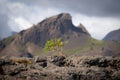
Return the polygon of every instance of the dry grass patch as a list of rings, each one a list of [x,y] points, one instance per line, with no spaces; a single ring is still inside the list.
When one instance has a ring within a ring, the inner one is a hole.
[[[12,58],[13,63],[17,64],[20,63],[29,64],[33,64],[33,61],[31,59],[27,58]]]

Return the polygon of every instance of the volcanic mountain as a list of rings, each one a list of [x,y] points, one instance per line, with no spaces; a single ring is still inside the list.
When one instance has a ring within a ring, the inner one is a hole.
[[[119,43],[120,43],[120,29],[116,30],[115,30],[109,33],[105,36],[103,40],[108,41],[115,41]]]
[[[63,46],[64,52],[65,54],[69,55],[73,54],[80,55],[113,55],[117,56],[120,55],[120,44],[119,44],[116,42],[109,42],[97,40],[91,37],[87,30],[85,28],[80,22],[80,25],[78,26],[74,26],[72,22],[72,18],[70,14],[66,13],[62,13],[55,16],[50,17],[45,19],[39,23],[35,25],[31,26],[31,28],[22,31],[14,35],[4,39],[0,41],[0,56],[6,55],[11,56],[21,56],[32,57],[32,55],[42,55],[40,56],[52,55],[44,50],[45,44],[48,40],[53,39],[62,38],[62,40],[66,43],[64,47]]]
[[[80,23],[79,27],[74,26],[72,22],[72,18],[70,14],[66,13],[63,13],[59,14],[55,16],[53,16],[49,18],[44,19],[44,20],[36,25],[34,25],[30,28],[26,30],[24,30],[11,37],[7,38],[0,42],[0,46],[1,45],[3,46],[0,48],[1,54],[19,56],[27,56],[31,53],[34,54],[37,48],[42,49],[44,48],[46,41],[50,40],[51,39],[62,38],[63,41],[67,41],[69,43],[63,48],[68,49],[77,48],[77,47],[86,45],[87,42],[89,37],[90,37],[90,35],[83,25],[81,24]]]

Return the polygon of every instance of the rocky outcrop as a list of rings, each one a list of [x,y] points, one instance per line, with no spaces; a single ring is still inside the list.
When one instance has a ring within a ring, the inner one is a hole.
[[[82,31],[88,34],[89,34],[89,33],[85,27],[84,28],[83,24],[80,23],[78,27],[78,28],[82,29]]]
[[[6,57],[0,58],[0,80],[119,80],[120,78],[120,58],[118,57],[113,57],[95,56],[71,56],[67,57],[61,56],[54,56],[42,57],[36,56],[38,57],[30,58],[22,58],[10,57]]]

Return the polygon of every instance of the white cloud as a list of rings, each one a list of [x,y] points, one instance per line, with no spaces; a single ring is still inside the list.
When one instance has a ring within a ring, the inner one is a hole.
[[[53,15],[59,14],[59,11],[55,9],[51,8],[43,8],[39,6],[35,5],[32,6],[26,5],[22,3],[15,2],[13,3],[9,2],[8,1],[7,6],[10,12],[9,17],[10,18],[8,22],[13,31],[19,31],[23,29],[27,29],[28,28],[32,26],[30,25],[36,24],[41,21],[47,17],[49,17]]]
[[[120,22],[119,24],[120,20],[116,18],[103,17],[105,18],[99,17],[89,17],[84,15],[78,14],[74,15],[73,16],[73,22],[77,27],[80,23],[80,22],[84,25],[91,35],[93,37],[97,39],[103,39],[104,36],[111,31],[115,30],[120,28]]]
[[[19,17],[15,19],[15,22],[21,27],[18,29],[23,30],[21,29],[26,29],[32,26],[32,24],[28,21],[21,17]]]
[[[56,15],[60,13],[61,12],[53,8],[48,8],[48,12],[49,16],[51,16]]]

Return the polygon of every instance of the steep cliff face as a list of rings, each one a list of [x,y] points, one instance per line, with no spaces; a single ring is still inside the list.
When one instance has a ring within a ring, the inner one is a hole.
[[[43,48],[47,40],[58,38],[62,38],[64,41],[68,41],[70,43],[64,47],[66,48],[70,48],[82,46],[86,44],[88,40],[88,37],[90,37],[89,33],[87,31],[84,27],[85,26],[75,27],[72,23],[72,19],[70,14],[66,13],[62,13],[60,14],[59,14],[55,16],[53,16],[49,18],[47,18],[41,22],[36,25],[34,25],[30,28],[26,30],[24,30],[15,35],[14,36],[14,40],[6,47],[2,50],[2,53],[8,54],[12,55],[14,53],[16,56],[19,52],[19,56],[24,53],[28,52],[29,54],[28,48],[28,44],[31,43],[39,47]]]
[[[105,36],[103,40],[108,41],[115,41],[119,43],[120,43],[120,29],[116,30],[115,30],[109,33]]]

